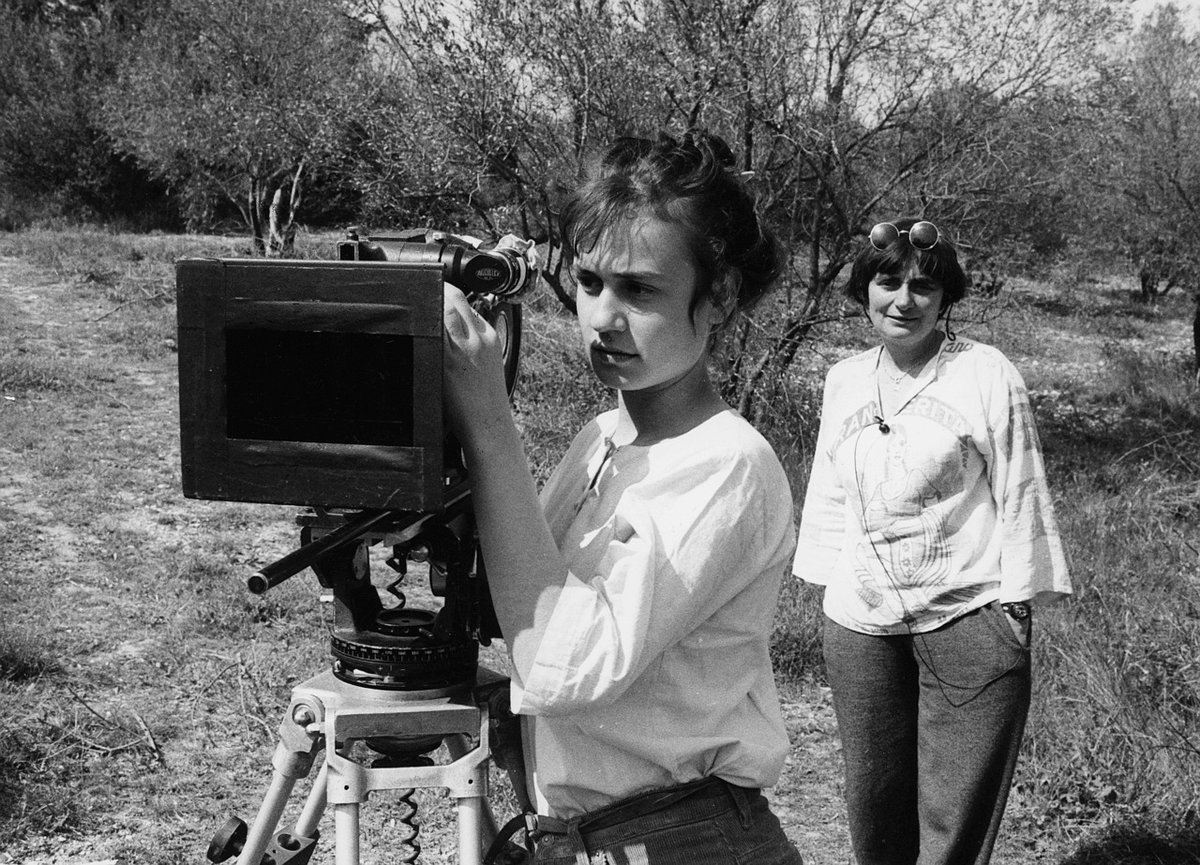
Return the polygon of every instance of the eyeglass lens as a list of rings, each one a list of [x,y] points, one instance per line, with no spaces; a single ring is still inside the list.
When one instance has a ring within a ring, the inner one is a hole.
[[[939,238],[939,231],[933,223],[926,221],[922,221],[913,225],[909,230],[909,240],[912,246],[918,249],[927,250],[935,246]]]
[[[928,221],[919,221],[906,231],[900,231],[893,223],[878,223],[872,229],[869,236],[870,243],[877,249],[881,251],[885,250],[903,234],[907,234],[911,245],[915,248],[921,250],[928,250],[933,248],[937,243],[940,237],[939,231],[933,223]]]
[[[899,238],[900,234],[897,228],[892,223],[878,223],[872,228],[869,238],[872,245],[877,249],[882,251],[886,249]]]

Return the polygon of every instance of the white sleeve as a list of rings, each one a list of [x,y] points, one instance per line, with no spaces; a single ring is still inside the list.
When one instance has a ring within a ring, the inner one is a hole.
[[[840,556],[845,538],[845,511],[846,495],[839,481],[834,460],[836,432],[841,420],[834,417],[835,374],[826,377],[820,423],[814,455],[801,514],[797,549],[793,564],[793,573],[808,583],[823,585],[827,584]]]
[[[990,479],[1002,532],[1001,559],[1001,600],[1034,600],[1044,603],[1071,592],[1071,585],[1053,510],[1034,419],[1025,385],[1018,371],[1007,360],[1001,359],[1001,381],[992,394],[991,419],[992,456]]]

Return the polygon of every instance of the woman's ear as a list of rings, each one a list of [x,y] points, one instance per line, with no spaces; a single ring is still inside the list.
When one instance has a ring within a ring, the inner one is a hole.
[[[740,273],[730,272],[719,277],[714,281],[710,295],[709,322],[713,331],[721,330],[733,317],[737,308],[737,302],[741,279]]]

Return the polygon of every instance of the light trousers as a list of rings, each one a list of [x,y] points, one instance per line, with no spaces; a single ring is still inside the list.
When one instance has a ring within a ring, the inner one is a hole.
[[[854,632],[825,619],[824,651],[845,762],[845,790],[851,839],[858,865],[987,865],[1007,801],[1030,703],[1031,683],[1030,650],[1018,640],[998,604],[992,603],[929,633],[898,636],[873,636]]]

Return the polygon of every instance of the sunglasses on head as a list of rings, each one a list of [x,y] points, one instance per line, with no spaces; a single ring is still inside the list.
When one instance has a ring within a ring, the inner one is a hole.
[[[907,235],[909,244],[914,248],[920,250],[928,250],[933,248],[941,238],[940,231],[931,221],[919,221],[906,230],[899,229],[893,223],[883,222],[876,224],[872,229],[869,235],[870,244],[878,250],[884,251],[899,239],[902,235]]]

